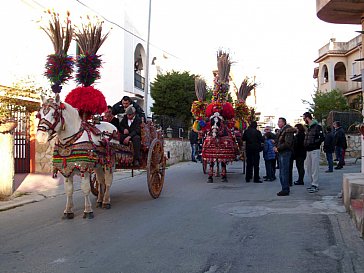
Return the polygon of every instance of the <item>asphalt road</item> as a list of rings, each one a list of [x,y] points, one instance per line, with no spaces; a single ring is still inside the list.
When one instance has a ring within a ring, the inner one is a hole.
[[[75,218],[71,220],[61,220],[65,203],[65,195],[49,197],[39,202],[0,212],[0,272],[34,272],[157,273],[212,273],[216,272],[243,273],[266,273],[270,272],[285,273],[306,273],[364,272],[364,244],[337,195],[341,191],[342,173],[360,172],[360,163],[329,174],[324,173],[325,167],[321,167],[320,192],[313,194],[307,193],[305,186],[293,186],[289,197],[277,197],[276,193],[281,189],[278,181],[259,184],[245,183],[240,161],[228,167],[229,183],[222,183],[217,177],[213,184],[206,183],[207,176],[203,175],[201,164],[188,162],[172,166],[166,172],[166,180],[161,197],[155,200],[150,197],[147,188],[145,174],[130,178],[114,181],[112,188],[112,210],[95,209],[95,219],[82,219],[83,201],[81,190],[75,193]]]

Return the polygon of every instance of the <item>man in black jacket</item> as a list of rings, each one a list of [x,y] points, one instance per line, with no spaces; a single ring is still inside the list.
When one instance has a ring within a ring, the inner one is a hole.
[[[136,111],[134,107],[130,105],[125,111],[125,115],[120,123],[120,143],[127,145],[131,142],[133,143],[134,155],[134,160],[133,165],[138,168],[139,164],[141,144],[141,124],[142,122],[140,118],[136,115]]]
[[[120,101],[112,106],[112,115],[123,114],[125,114],[126,108],[131,105],[135,108],[136,112],[136,115],[142,120],[146,121],[146,119],[145,114],[143,110],[136,102],[132,101],[130,97],[128,96],[124,96],[121,101]]]
[[[247,160],[246,173],[246,182],[250,182],[253,177],[253,169],[254,171],[254,183],[262,183],[259,176],[259,169],[260,153],[262,150],[264,142],[264,139],[260,131],[257,130],[257,122],[253,120],[247,130],[245,130],[243,136],[242,140],[246,142],[246,156]]]
[[[292,154],[294,147],[294,134],[296,130],[289,125],[287,123],[286,119],[281,116],[278,120],[278,126],[280,130],[277,134],[277,140],[275,150],[276,153],[278,153],[279,169],[279,173],[280,181],[282,189],[281,191],[277,193],[277,196],[288,196],[290,193],[290,181],[292,166]]]
[[[307,189],[309,193],[316,193],[319,189],[318,181],[319,179],[319,174],[320,152],[320,148],[321,144],[324,140],[324,136],[322,127],[318,123],[312,116],[308,111],[303,114],[303,118],[308,127],[304,142],[304,145],[307,151],[307,156],[305,162],[307,175],[311,182],[311,186]]]
[[[338,163],[335,169],[342,169],[345,164],[344,158],[345,152],[347,148],[347,143],[344,129],[342,128],[340,122],[336,120],[333,124],[334,130],[334,137],[335,153],[338,160]]]
[[[327,161],[328,163],[328,170],[325,171],[326,173],[333,172],[333,154],[335,150],[334,137],[334,135],[330,126],[329,125],[326,129],[326,133],[323,148],[324,153],[325,151]]]

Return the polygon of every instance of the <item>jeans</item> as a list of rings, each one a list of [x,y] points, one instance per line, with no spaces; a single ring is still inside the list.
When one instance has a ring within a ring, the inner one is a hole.
[[[265,160],[266,174],[268,180],[271,179],[275,179],[275,159],[270,159],[272,160]]]
[[[335,148],[335,152],[338,160],[338,164],[337,166],[341,167],[345,165],[344,158],[344,149],[341,147],[336,146]]]
[[[196,145],[198,144],[191,144],[191,159],[192,161],[196,161]]]
[[[282,189],[283,192],[289,193],[290,191],[289,185],[290,169],[290,163],[292,155],[292,151],[288,150],[286,151],[281,152],[278,154],[279,166],[279,176]]]
[[[326,152],[326,157],[328,164],[328,171],[333,171],[333,153],[331,152]]]

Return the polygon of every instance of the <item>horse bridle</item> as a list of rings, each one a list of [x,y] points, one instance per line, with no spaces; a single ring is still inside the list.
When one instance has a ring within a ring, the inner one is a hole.
[[[49,122],[48,120],[44,118],[40,118],[41,116],[39,112],[37,113],[36,117],[40,120],[37,129],[38,130],[46,132],[48,131],[50,136],[49,135],[48,141],[49,141],[55,137],[56,133],[55,129],[57,125],[61,122],[62,130],[64,127],[64,123],[63,110],[65,109],[65,105],[62,103],[58,104],[51,102],[49,103],[43,104],[42,109],[43,107],[43,114],[46,115],[50,110],[50,108],[54,109],[53,118],[54,116],[54,123]]]

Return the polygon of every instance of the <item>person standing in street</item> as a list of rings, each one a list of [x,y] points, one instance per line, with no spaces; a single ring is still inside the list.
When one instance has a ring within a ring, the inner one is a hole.
[[[260,179],[259,172],[260,150],[261,152],[263,147],[264,139],[261,133],[257,128],[257,121],[252,121],[249,127],[245,130],[242,138],[246,143],[246,156],[247,160],[246,171],[246,182],[250,182],[253,177],[254,179],[254,183],[263,183]],[[253,175],[253,170],[254,172],[254,178]]]
[[[323,151],[325,152],[328,165],[328,169],[324,172],[328,173],[333,172],[333,154],[335,150],[334,137],[334,135],[330,126],[329,125],[326,129],[326,133],[323,147]]]
[[[280,181],[282,189],[281,191],[277,193],[277,196],[288,196],[290,193],[289,179],[290,175],[290,163],[292,156],[293,149],[294,143],[294,134],[296,130],[286,123],[286,119],[281,116],[278,120],[278,126],[280,130],[276,137],[277,141],[275,149],[275,152],[278,153],[279,169],[279,173]]]
[[[345,150],[347,149],[347,143],[344,129],[342,128],[340,122],[336,120],[333,124],[334,130],[334,139],[335,151],[338,161],[338,163],[335,169],[342,169],[345,164],[344,158],[345,154]]]
[[[196,157],[196,153],[198,142],[198,133],[196,132],[191,128],[191,130],[189,136],[190,143],[191,147],[191,161],[193,162],[197,162]]]
[[[305,137],[304,144],[307,151],[307,156],[305,161],[306,165],[306,169],[307,175],[310,181],[310,185],[307,189],[309,193],[314,193],[319,190],[319,186],[318,182],[319,176],[320,151],[321,144],[324,140],[324,136],[322,127],[318,124],[317,120],[313,119],[312,114],[306,111],[303,115],[303,119],[307,125],[308,129]]]
[[[272,133],[268,131],[268,132],[265,133],[265,139],[264,143],[263,156],[265,163],[266,173],[266,177],[264,177],[264,181],[273,181],[276,179],[275,174],[275,162],[276,154],[274,150],[275,142],[273,133]]]
[[[293,183],[296,185],[304,185],[304,174],[305,176],[304,162],[306,158],[307,154],[307,152],[304,146],[305,132],[305,127],[301,124],[299,123],[295,125],[295,127],[297,131],[294,137],[294,147],[293,158],[295,161],[297,170],[299,175],[298,180]]]

